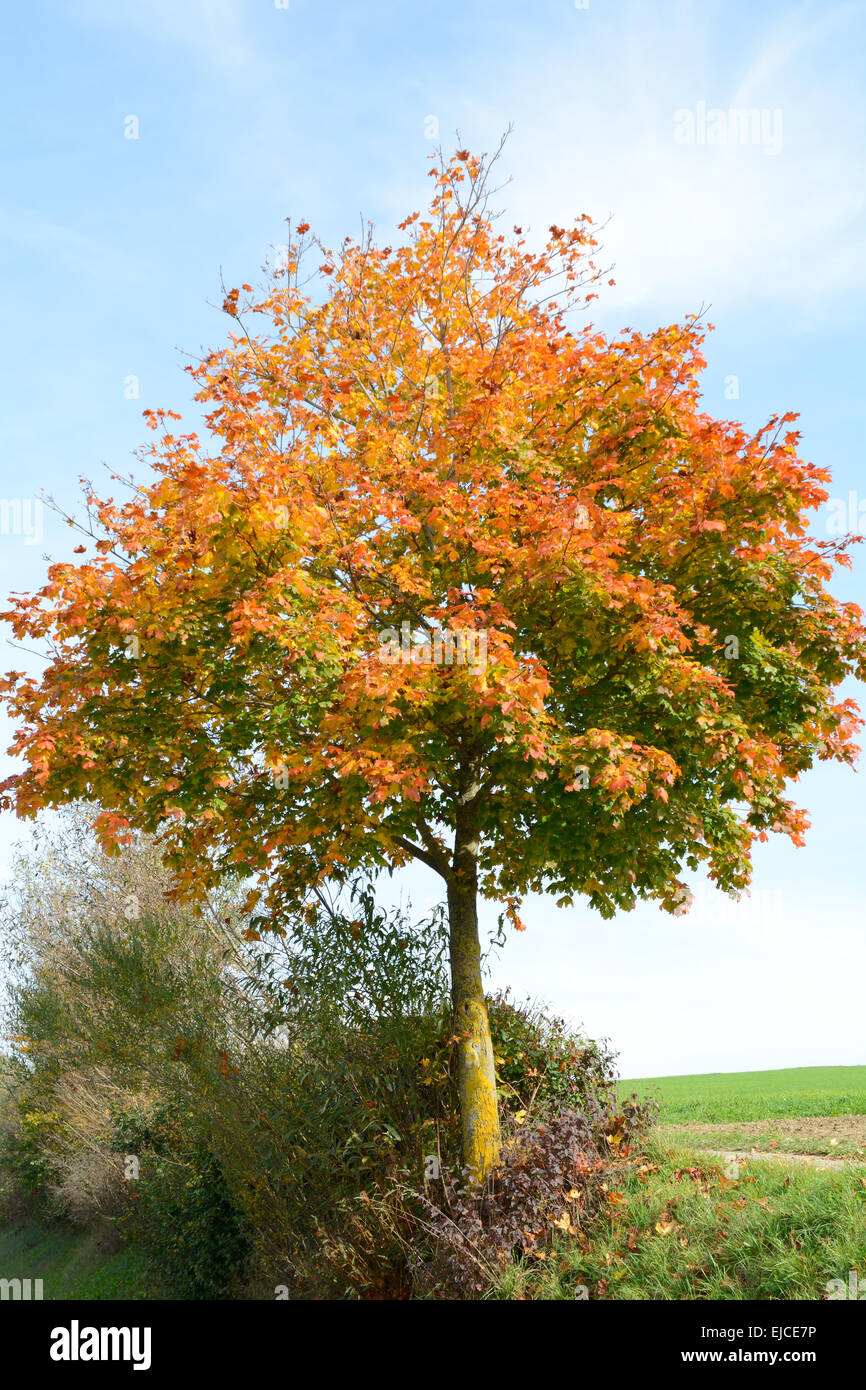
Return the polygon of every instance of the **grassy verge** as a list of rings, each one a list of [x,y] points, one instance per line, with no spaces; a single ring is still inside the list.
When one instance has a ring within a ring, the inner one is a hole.
[[[0,1230],[0,1278],[42,1279],[44,1300],[82,1299],[86,1300],[145,1299],[154,1297],[137,1252],[127,1247],[117,1250],[115,1241],[108,1239],[105,1231],[48,1228],[22,1221]]]
[[[866,1178],[857,1164],[834,1170],[808,1168],[800,1164],[741,1163],[737,1179],[726,1178],[721,1162],[692,1149],[673,1148],[656,1135],[637,1159],[632,1155],[612,1172],[607,1210],[586,1237],[563,1237],[543,1260],[532,1260],[506,1274],[493,1296],[499,1298],[650,1300],[816,1300],[826,1297],[826,1281],[839,1277],[847,1282],[850,1269],[866,1274]]]
[[[866,1276],[866,1175],[861,1164],[852,1163],[835,1170],[808,1168],[799,1163],[740,1162],[737,1178],[726,1176],[723,1161],[667,1140],[657,1131],[639,1156],[631,1155],[611,1168],[606,1209],[584,1236],[560,1237],[544,1257],[510,1268],[491,1295],[497,1299],[716,1300],[816,1300],[826,1296],[827,1280],[840,1279],[847,1285],[850,1270]],[[0,1231],[0,1278],[43,1278],[45,1299],[146,1300],[156,1296],[136,1250],[109,1246],[103,1232],[50,1229],[22,1222]]]

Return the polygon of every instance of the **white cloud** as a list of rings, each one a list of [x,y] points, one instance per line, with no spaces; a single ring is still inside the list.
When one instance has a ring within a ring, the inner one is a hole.
[[[519,220],[542,230],[554,219],[588,211],[597,221],[613,216],[604,234],[605,262],[615,261],[616,289],[604,301],[623,309],[661,306],[673,318],[711,301],[715,309],[746,303],[795,304],[820,313],[821,300],[866,288],[863,182],[856,128],[834,74],[845,55],[845,25],[857,7],[843,4],[823,14],[817,24],[797,9],[771,37],[758,42],[759,29],[741,25],[737,35],[754,33],[755,48],[743,52],[727,30],[729,9],[707,13],[705,26],[672,23],[670,6],[575,14],[578,27],[593,13],[595,26],[584,40],[543,41],[540,33],[531,34],[517,64],[510,56],[479,84],[482,95],[453,92],[454,121],[472,147],[488,146],[510,120],[516,126],[503,159],[515,181],[503,198]],[[676,144],[674,112],[682,108],[696,109],[699,101],[707,108],[757,107],[781,113],[782,150],[774,155],[758,144]]]

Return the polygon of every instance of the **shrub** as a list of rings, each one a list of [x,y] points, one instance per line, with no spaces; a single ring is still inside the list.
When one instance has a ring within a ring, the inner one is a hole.
[[[336,1290],[366,1297],[405,1297],[413,1293],[450,1297],[474,1296],[486,1290],[501,1275],[503,1263],[544,1250],[558,1228],[578,1230],[590,1223],[600,1204],[604,1176],[613,1155],[625,1152],[647,1130],[654,1104],[619,1100],[611,1050],[587,1039],[537,1004],[518,1004],[505,993],[490,1000],[491,1029],[505,1101],[505,1144],[502,1164],[482,1191],[461,1166],[453,1069],[457,1058],[449,1008],[426,1020],[428,1053],[402,1075],[421,1123],[413,1145],[401,1153],[392,1148],[388,1162],[369,1163],[360,1190],[357,1179],[317,1225],[317,1239],[306,1271],[295,1262],[296,1287],[307,1290],[311,1270],[321,1285],[323,1272],[330,1273]],[[439,1179],[423,1181],[425,1154],[437,1159]],[[404,1038],[402,1057],[418,1057],[418,1047]]]
[[[135,844],[108,866],[73,836],[70,848],[48,842],[46,876],[30,863],[22,873],[11,928],[22,962],[9,1023],[22,1051],[14,1065],[16,1102],[5,1142],[12,1186],[77,1221],[117,1215],[170,1296],[186,1297],[273,1296],[276,1284],[304,1297],[405,1297],[415,1291],[476,1296],[502,1262],[536,1250],[566,1211],[575,1227],[591,1219],[602,1165],[646,1120],[641,1105],[616,1101],[612,1054],[537,1006],[499,994],[490,1001],[490,1019],[507,1142],[501,1167],[484,1193],[473,1190],[462,1171],[455,1072],[456,1046],[445,964],[448,938],[441,909],[418,922],[378,906],[369,882],[348,882],[333,901],[324,892],[293,919],[278,924],[249,919],[239,901],[206,904],[199,916],[165,901],[169,882],[150,843]],[[138,1180],[123,1178],[123,1155],[139,1158]],[[428,1176],[432,1157],[441,1177]]]
[[[44,1077],[32,1074],[25,1068],[9,1061],[6,1069],[2,1121],[0,1125],[0,1192],[3,1216],[24,1213],[35,1220],[52,1221],[65,1214],[55,1195],[54,1187],[60,1175],[53,1149],[65,1130],[62,1111],[56,1106],[53,1090]]]
[[[627,1152],[632,1139],[639,1137],[649,1124],[652,1108],[631,1103],[622,1111],[589,1095],[578,1109],[564,1107],[533,1127],[513,1129],[505,1142],[502,1161],[482,1188],[465,1170],[457,1180],[446,1171],[442,1176],[437,1200],[424,1193],[417,1194],[422,1211],[419,1223],[425,1238],[416,1242],[409,1265],[417,1288],[440,1296],[467,1297],[486,1292],[501,1276],[505,1264],[530,1254],[543,1258],[557,1231],[580,1236],[604,1202],[602,1181],[614,1149]]]
[[[488,1004],[501,1105],[507,1115],[521,1114],[539,1117],[559,1113],[562,1109],[592,1101],[603,1105],[609,1102],[615,1084],[614,1055],[604,1044],[586,1039],[559,1017],[549,1014],[542,1005],[528,1001],[519,1005],[510,999],[510,989],[493,996]]]
[[[145,1256],[151,1277],[158,1288],[169,1297],[209,1300],[229,1297],[244,1274],[251,1246],[250,1232],[232,1200],[216,1157],[200,1142],[188,1138],[181,1117],[161,1103],[148,1112],[114,1113],[112,1147],[118,1153],[137,1157],[140,1175],[130,1184],[129,1210],[122,1222],[123,1231]]]

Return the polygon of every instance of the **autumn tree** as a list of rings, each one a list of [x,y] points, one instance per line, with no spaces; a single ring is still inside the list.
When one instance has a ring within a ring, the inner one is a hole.
[[[686,907],[685,870],[701,871],[730,894],[748,886],[752,845],[774,831],[801,843],[807,820],[784,792],[817,759],[854,760],[857,706],[833,695],[846,674],[862,673],[866,640],[859,608],[835,600],[825,587],[846,546],[809,538],[808,515],[826,499],[827,472],[799,459],[793,414],[778,415],[756,433],[704,413],[699,394],[703,330],[697,317],[651,332],[606,336],[579,318],[602,276],[588,216],[531,243],[518,226],[505,235],[490,207],[490,164],[460,150],[450,162],[433,160],[430,210],[401,222],[399,244],[379,246],[370,230],[332,255],[302,223],[292,231],[285,262],[256,294],[248,284],[225,295],[231,340],[191,367],[208,434],[176,433],[170,412],[149,411],[151,477],[122,502],[87,497],[92,518],[80,562],[52,564],[43,590],[12,600],[15,638],[50,645],[39,677],[10,672],[4,695],[20,725],[13,749],[27,764],[2,785],[5,802],[23,816],[82,797],[101,804],[100,832],[108,845],[132,827],[160,833],[182,894],[201,892],[229,871],[255,875],[255,922],[262,931],[325,879],[420,861],[442,878],[448,905],[465,1161],[482,1175],[499,1147],[494,1065],[479,962],[478,897],[497,900],[516,927],[522,895],[550,891],[562,905],[582,896],[605,917],[647,898],[674,912]]]

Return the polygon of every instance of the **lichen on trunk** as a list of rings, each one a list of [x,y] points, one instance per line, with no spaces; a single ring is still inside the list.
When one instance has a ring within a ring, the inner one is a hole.
[[[448,890],[452,999],[458,1043],[458,1089],[461,1117],[464,1164],[470,1168],[477,1179],[483,1181],[498,1161],[500,1150],[500,1132],[493,1051],[487,1008],[482,984],[477,912],[477,844],[472,821],[472,807],[463,805],[455,838],[454,872]]]

